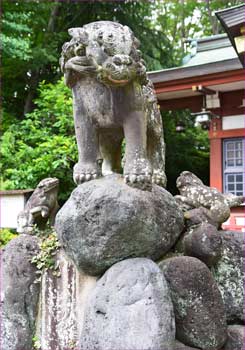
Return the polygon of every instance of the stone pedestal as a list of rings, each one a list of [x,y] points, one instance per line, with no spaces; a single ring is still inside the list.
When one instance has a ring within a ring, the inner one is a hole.
[[[164,189],[154,184],[151,191],[145,191],[131,187],[125,184],[122,177],[117,174],[83,184],[75,189],[68,200],[59,212],[56,218],[56,230],[60,241],[66,253],[80,270],[91,275],[100,275],[116,262],[133,257],[147,257],[156,261],[169,251],[182,231],[184,224],[182,211],[178,207],[172,195]]]

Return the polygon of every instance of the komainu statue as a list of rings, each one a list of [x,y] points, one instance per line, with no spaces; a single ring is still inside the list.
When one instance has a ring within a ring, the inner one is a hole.
[[[59,208],[57,200],[59,180],[56,178],[45,178],[40,182],[27,202],[23,211],[18,214],[17,223],[17,232],[20,233],[31,234],[33,231],[35,223],[39,228],[43,229],[48,221],[49,220],[50,225],[53,225],[54,223],[55,216]]]
[[[191,212],[194,208],[196,214],[195,208],[199,208],[202,210],[197,214],[205,216],[209,222],[216,223],[218,227],[229,218],[230,214],[230,207],[238,206],[244,202],[244,196],[236,196],[230,193],[226,194],[221,193],[215,188],[205,186],[201,180],[197,176],[192,173],[188,171],[183,171],[177,179],[176,184],[179,191],[181,195],[174,196],[176,200],[185,212],[185,216],[187,219],[191,216]]]
[[[72,90],[73,96],[75,128],[79,159],[74,168],[74,181],[78,184],[114,172],[120,172],[121,166],[121,147],[124,137],[126,142],[123,171],[125,181],[132,185],[143,184],[152,182],[164,186],[166,182],[165,171],[165,149],[161,116],[158,107],[152,84],[147,78],[145,64],[141,57],[141,53],[138,49],[140,43],[129,28],[118,23],[107,21],[100,21],[85,25],[81,28],[73,28],[68,30],[73,39],[63,45],[60,62],[65,78],[65,82]],[[101,169],[101,160],[103,160]]]

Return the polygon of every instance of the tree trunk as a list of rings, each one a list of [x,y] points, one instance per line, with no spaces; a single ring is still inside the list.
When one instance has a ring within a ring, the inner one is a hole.
[[[25,101],[24,110],[24,115],[31,112],[34,108],[33,97],[34,99],[35,94],[39,81],[39,71],[32,71],[31,74],[29,85],[30,85],[28,93]]]
[[[210,0],[206,0],[206,6],[208,13],[209,19],[211,24],[212,30],[212,34],[215,35],[219,34],[219,25],[218,21],[215,16],[212,15],[212,11],[210,7]]]
[[[24,115],[28,113],[32,112],[35,106],[33,102],[35,95],[40,79],[40,71],[39,69],[31,72],[31,75],[29,83],[29,90],[25,101],[24,110]],[[56,3],[54,7],[52,8],[50,16],[47,27],[47,33],[54,32],[55,30],[55,24],[56,20],[59,15],[59,12],[61,4],[60,3]],[[46,36],[44,34],[43,40],[45,41],[46,40]]]
[[[185,48],[186,31],[185,24],[184,7],[185,5],[184,0],[180,0],[181,4],[181,48],[183,53]]]

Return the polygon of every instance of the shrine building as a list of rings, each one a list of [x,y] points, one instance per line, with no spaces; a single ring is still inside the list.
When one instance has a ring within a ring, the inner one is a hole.
[[[148,76],[153,82],[161,110],[165,111],[183,109],[187,109],[196,114],[196,121],[209,128],[210,150],[210,186],[216,188],[222,192],[245,196],[245,123],[244,114],[245,106],[244,71],[243,67],[244,57],[244,22],[245,4],[226,10],[220,11],[216,14],[227,33],[191,41],[192,51],[187,62],[179,67],[150,72]],[[232,209],[231,218],[223,225],[223,229],[245,231],[245,205],[240,206]]]

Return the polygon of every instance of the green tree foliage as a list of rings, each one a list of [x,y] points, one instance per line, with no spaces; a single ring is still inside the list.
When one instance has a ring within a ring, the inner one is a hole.
[[[0,229],[0,249],[1,249],[10,241],[14,238],[17,237],[17,234],[13,232],[13,230],[5,228],[1,228],[3,229]]]
[[[71,1],[59,2],[34,0],[30,1],[23,1],[3,0],[2,46],[3,62],[3,106],[5,111],[20,119],[34,108],[33,100],[37,95],[38,82],[45,80],[53,83],[62,76],[59,67],[59,58],[62,46],[65,41],[70,39],[67,30],[72,27],[78,27],[90,22],[100,20],[114,20],[131,27],[141,41],[143,54],[150,70],[163,67],[169,67],[173,65],[172,56],[172,45],[163,32],[158,30],[153,25],[152,12],[155,4],[133,1],[106,2],[94,1],[77,2]]]
[[[167,188],[172,194],[177,194],[176,183],[176,179],[183,170],[188,170],[194,173],[204,181],[207,186],[209,183],[209,142],[207,132],[199,126],[195,126],[195,119],[188,110],[175,111],[164,112],[163,115],[164,133],[166,146],[166,173],[168,181]],[[181,132],[176,132],[176,125],[180,125],[185,129]]]
[[[185,41],[189,38],[195,38],[218,34],[222,33],[223,29],[215,14],[216,11],[244,3],[240,0],[173,0],[169,1],[161,0],[157,0],[155,3],[155,26],[158,30],[163,32],[170,41],[175,49],[173,55],[175,66],[181,64],[181,60],[186,54],[186,48]]]
[[[39,96],[36,100],[36,109],[31,113],[27,114],[25,119],[18,123],[11,125],[2,137],[2,143],[1,147],[2,155],[0,172],[4,175],[2,186],[6,189],[13,188],[35,188],[38,182],[45,177],[56,177],[60,179],[60,191],[61,199],[65,199],[74,186],[72,179],[72,168],[76,160],[77,152],[75,141],[72,113],[72,103],[71,92],[64,84],[63,79],[54,84],[42,82],[39,89]]]

